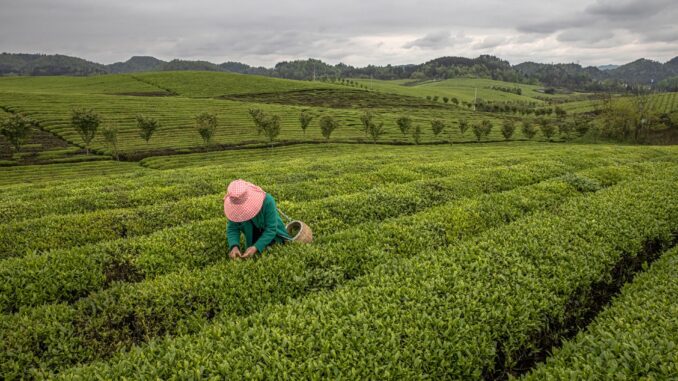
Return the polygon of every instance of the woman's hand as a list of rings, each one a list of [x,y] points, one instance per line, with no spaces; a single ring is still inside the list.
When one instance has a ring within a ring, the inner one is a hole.
[[[238,246],[234,246],[230,252],[229,253],[229,257],[234,260],[238,258],[242,257],[242,255],[240,251]]]
[[[242,256],[240,257],[245,259],[255,255],[258,251],[256,247],[254,246],[250,247],[241,255]]]

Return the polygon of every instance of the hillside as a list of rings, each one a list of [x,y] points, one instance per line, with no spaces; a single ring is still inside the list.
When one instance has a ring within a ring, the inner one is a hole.
[[[649,84],[651,80],[658,82],[678,74],[678,56],[664,64],[643,58],[622,66],[610,65],[602,68],[586,67],[572,63],[562,63],[550,64],[527,62],[514,65],[495,56],[483,55],[476,58],[454,57],[441,57],[419,64],[355,67],[341,63],[333,65],[315,59],[297,60],[280,62],[272,68],[253,67],[243,63],[230,61],[219,64],[204,61],[174,60],[168,62],[151,57],[132,57],[127,61],[104,65],[93,63],[77,58],[57,55],[15,54],[3,53],[0,57],[0,75],[86,75],[106,73],[135,73],[149,71],[222,71],[301,80],[348,78],[435,80],[455,78],[483,78],[518,83],[543,84],[549,86],[588,91],[610,91],[623,90],[626,84]]]

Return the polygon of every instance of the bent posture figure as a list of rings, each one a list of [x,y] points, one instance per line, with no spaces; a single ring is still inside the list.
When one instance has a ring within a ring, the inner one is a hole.
[[[230,183],[224,201],[224,212],[228,219],[227,234],[230,259],[251,257],[256,254],[263,252],[265,248],[275,243],[282,243],[291,239],[278,212],[274,198],[269,194],[265,193],[260,187],[246,181],[238,179]],[[247,248],[243,253],[240,249],[240,234],[244,234]]]

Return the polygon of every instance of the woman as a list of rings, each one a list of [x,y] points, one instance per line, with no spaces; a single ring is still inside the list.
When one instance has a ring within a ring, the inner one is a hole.
[[[231,259],[244,258],[249,258],[262,251],[267,247],[275,243],[282,243],[291,239],[278,212],[274,198],[255,185],[246,181],[239,179],[230,183],[227,189],[227,193],[224,199],[224,212],[228,219],[227,236],[229,248],[229,255]],[[240,251],[240,239],[241,233],[245,235],[246,250]]]

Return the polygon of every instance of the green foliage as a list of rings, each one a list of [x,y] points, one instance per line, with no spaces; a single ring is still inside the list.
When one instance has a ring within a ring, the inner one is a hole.
[[[370,127],[370,126],[373,122],[375,115],[372,111],[369,110],[365,110],[360,116],[360,120],[362,125],[362,130],[365,135],[369,135]]]
[[[528,381],[550,379],[672,379],[675,375],[675,349],[676,343],[675,328],[675,297],[678,293],[678,249],[674,248],[663,254],[651,267],[634,278],[633,282],[624,287],[620,296],[616,297],[610,306],[597,316],[596,320],[575,338],[565,342],[561,349],[524,378]]]
[[[338,128],[339,124],[332,116],[327,115],[320,117],[319,124],[322,136],[325,138],[326,142],[328,142],[332,133]]]
[[[101,118],[100,115],[91,109],[86,109],[82,108],[80,109],[73,109],[71,113],[71,124],[82,140],[86,149],[88,155],[90,144],[96,135],[99,126],[101,122]]]
[[[576,133],[580,136],[584,136],[588,132],[591,127],[591,120],[589,117],[582,115],[575,115],[573,119],[574,129]]]
[[[510,140],[513,135],[515,131],[515,123],[511,120],[506,119],[502,123],[501,132],[505,140]]]
[[[469,127],[469,124],[467,120],[465,119],[460,119],[458,123],[459,129],[460,132],[462,136],[464,136]]]
[[[118,129],[113,126],[105,126],[102,130],[102,136],[108,145],[115,159],[118,160]]]
[[[482,138],[488,136],[490,133],[492,129],[492,123],[488,120],[483,120],[482,122],[474,124],[472,129],[474,134],[475,135],[478,142],[480,142]]]
[[[217,116],[212,113],[204,112],[195,116],[195,129],[198,133],[207,147],[210,143],[213,137],[216,132],[218,125]]]
[[[558,124],[558,131],[561,136],[566,140],[570,140],[575,127],[574,122],[569,121],[565,120],[561,120]]]
[[[368,126],[368,134],[372,139],[375,144],[381,136],[385,133],[384,124],[383,122],[376,123],[371,121]]]
[[[0,135],[4,136],[14,148],[18,152],[20,152],[23,145],[30,139],[32,128],[36,128],[37,126],[36,122],[20,114],[12,114],[0,123]]]
[[[586,176],[570,173],[569,173],[562,177],[563,181],[569,184],[580,192],[595,192],[603,188],[598,180],[592,179]]]
[[[548,141],[552,141],[552,137],[553,137],[556,131],[556,127],[555,126],[550,119],[542,117],[538,121],[540,129],[543,135]]]
[[[522,124],[521,130],[523,135],[528,139],[530,140],[536,135],[537,131],[531,119],[523,119]]]
[[[160,126],[160,124],[158,120],[154,118],[148,117],[141,115],[137,115],[136,118],[137,123],[137,127],[139,130],[139,134],[142,139],[148,144],[152,136],[155,132]]]
[[[421,142],[422,132],[421,126],[419,124],[415,124],[413,129],[412,130],[412,136],[414,143],[418,145]]]
[[[308,111],[302,111],[299,116],[299,118],[300,126],[305,136],[307,129],[311,122],[314,118]]]
[[[438,137],[441,132],[445,129],[446,125],[444,121],[440,119],[435,119],[431,121],[431,128],[433,133],[435,137]]]
[[[412,125],[412,120],[410,117],[406,116],[400,116],[396,121],[396,123],[403,136],[407,135]]]

